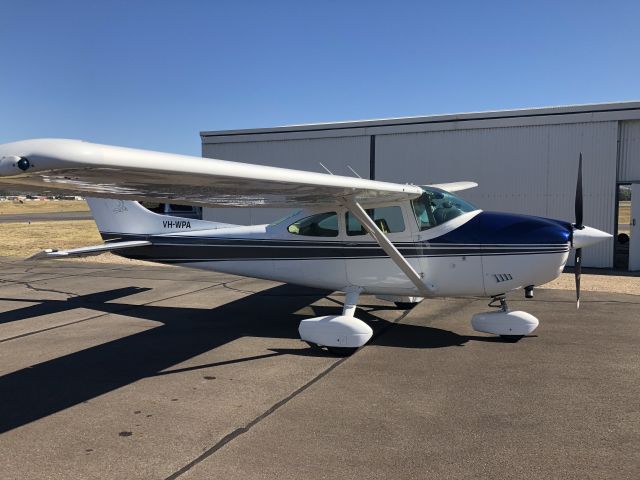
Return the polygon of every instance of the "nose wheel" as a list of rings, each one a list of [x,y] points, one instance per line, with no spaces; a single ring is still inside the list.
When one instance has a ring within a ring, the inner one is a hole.
[[[505,295],[499,295],[492,298],[488,305],[489,307],[498,308],[503,312],[509,312],[507,301]],[[499,337],[508,343],[515,343],[525,336],[523,335],[500,334]]]
[[[493,297],[488,306],[498,309],[497,311],[479,313],[472,316],[471,322],[472,326],[475,331],[497,335],[506,342],[516,342],[536,329],[539,324],[538,319],[529,313],[522,311],[511,311],[508,307],[505,295],[501,294]]]
[[[493,296],[491,301],[489,302],[488,306],[494,308],[499,308],[501,311],[506,312],[508,311],[508,306],[506,298],[506,295],[502,294],[500,295]]]
[[[324,348],[316,343],[304,341],[311,349],[317,352],[328,352],[332,355],[339,357],[346,357],[351,355],[357,351],[359,347],[337,347],[325,346]]]

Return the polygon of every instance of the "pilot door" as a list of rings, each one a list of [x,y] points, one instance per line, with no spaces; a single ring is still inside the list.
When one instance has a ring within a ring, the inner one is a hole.
[[[345,212],[344,219],[346,229],[345,236],[346,240],[343,254],[345,258],[349,283],[366,288],[376,294],[376,288],[380,289],[382,294],[397,290],[398,295],[412,291],[414,287],[411,282],[368,233],[356,218],[349,212]],[[414,236],[415,232],[411,222],[415,223],[413,216],[409,216],[409,210],[402,205],[392,205],[366,210],[379,228],[405,257],[417,272],[421,273],[421,265],[414,244]]]

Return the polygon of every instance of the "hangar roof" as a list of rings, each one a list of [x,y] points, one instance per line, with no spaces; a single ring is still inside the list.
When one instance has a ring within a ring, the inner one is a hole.
[[[283,140],[290,139],[401,133],[423,131],[482,128],[489,128],[532,125],[593,122],[617,120],[629,120],[640,119],[640,101],[589,104],[478,112],[408,117],[292,125],[264,128],[211,131],[204,131],[200,133],[203,143],[218,143],[248,141]]]

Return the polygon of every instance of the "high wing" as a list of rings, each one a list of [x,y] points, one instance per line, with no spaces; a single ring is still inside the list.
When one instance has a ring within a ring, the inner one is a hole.
[[[204,206],[226,206],[277,207],[334,205],[347,196],[364,205],[389,201],[400,201],[418,197],[422,192],[421,187],[273,167],[96,144],[76,140],[54,139],[38,139],[0,145],[0,184],[15,185],[35,191],[47,191],[64,190],[94,197],[134,200],[150,200]]]
[[[416,198],[424,192],[421,187],[273,167],[96,144],[75,140],[53,139],[39,139],[0,145],[0,184],[12,185],[39,191],[63,190],[113,199],[166,201],[177,203],[215,207],[219,206],[286,207],[294,206],[345,205],[361,222],[382,248],[415,285],[418,291],[426,296],[431,292],[420,276],[366,213],[363,206]],[[92,255],[111,250],[148,245],[147,241],[113,243],[63,251],[47,250],[31,258],[54,258]],[[472,181],[433,185],[444,190],[454,191],[477,186]]]

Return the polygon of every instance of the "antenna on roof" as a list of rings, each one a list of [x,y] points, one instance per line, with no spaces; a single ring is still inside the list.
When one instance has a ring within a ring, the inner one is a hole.
[[[320,166],[330,174],[330,175],[334,175],[325,165],[320,162],[318,162]]]
[[[359,178],[363,178],[349,165],[347,165],[347,168],[355,175]]]

